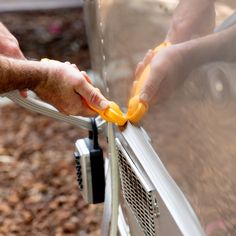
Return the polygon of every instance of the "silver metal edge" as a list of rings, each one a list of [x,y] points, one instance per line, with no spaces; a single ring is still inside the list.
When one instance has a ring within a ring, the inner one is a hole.
[[[172,216],[183,235],[188,236],[196,235],[195,236],[205,235],[200,223],[195,213],[187,200],[182,192],[174,181],[171,177],[158,156],[151,145],[144,137],[141,130],[137,127],[133,126],[132,124],[128,123],[126,129],[122,133],[122,135],[130,146],[133,148],[134,153],[137,157],[142,156],[139,160],[141,164],[147,171],[146,173],[151,180],[156,180],[152,182]]]
[[[125,220],[121,206],[119,206],[119,211],[118,226],[119,232],[121,236],[130,236],[131,234],[130,235],[130,230]]]
[[[92,130],[92,128],[90,118],[78,116],[68,116],[59,112],[52,106],[44,102],[28,97],[29,98],[24,98],[20,96],[18,91],[13,91],[0,95],[2,97],[6,97],[8,98],[19,105],[27,109],[32,111],[49,117],[55,119],[68,123],[74,126],[88,130]],[[98,129],[99,132],[103,132],[106,125],[106,121],[102,120],[99,116],[98,118],[97,116],[96,121]]]

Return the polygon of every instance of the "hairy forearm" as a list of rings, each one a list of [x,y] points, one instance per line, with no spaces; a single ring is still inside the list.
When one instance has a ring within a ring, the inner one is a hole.
[[[3,93],[18,89],[18,90],[27,89],[25,88],[32,89],[44,78],[46,78],[46,71],[43,67],[42,63],[34,61],[30,61],[20,60],[9,58],[4,56],[0,56],[0,93]]]

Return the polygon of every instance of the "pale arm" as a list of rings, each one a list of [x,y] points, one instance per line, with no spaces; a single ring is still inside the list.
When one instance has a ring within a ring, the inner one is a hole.
[[[236,39],[236,26],[233,26],[228,29],[221,32],[213,34],[203,37],[174,45],[160,51],[158,54],[154,55],[147,54],[147,55],[143,62],[143,66],[151,61],[151,72],[142,89],[140,95],[140,99],[148,103],[155,97],[167,97],[174,93],[186,78],[189,73],[200,66],[210,62],[219,61],[236,62],[236,49],[235,45]]]

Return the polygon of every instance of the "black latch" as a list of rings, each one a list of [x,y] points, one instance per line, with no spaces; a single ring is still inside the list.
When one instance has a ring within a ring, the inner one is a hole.
[[[89,131],[89,137],[84,139],[80,139],[76,141],[76,150],[74,155],[76,160],[77,179],[78,181],[79,187],[86,202],[95,204],[96,203],[100,203],[104,202],[105,192],[105,179],[104,164],[103,151],[100,147],[98,141],[98,132],[95,119],[91,119],[92,131]]]

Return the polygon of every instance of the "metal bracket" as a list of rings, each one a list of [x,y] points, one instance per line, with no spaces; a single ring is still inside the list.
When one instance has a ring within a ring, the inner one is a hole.
[[[42,114],[51,118],[66,122],[76,127],[82,128],[88,130],[92,130],[91,122],[90,118],[83,117],[77,116],[68,116],[59,112],[52,106],[46,103],[34,98],[29,98],[31,97],[25,98],[21,97],[18,91],[14,91],[3,94],[0,95],[2,97],[6,97],[8,98],[19,105],[29,110]],[[105,131],[104,130],[106,126],[106,121],[105,121],[98,116],[96,119],[96,122],[98,129],[99,132]]]

